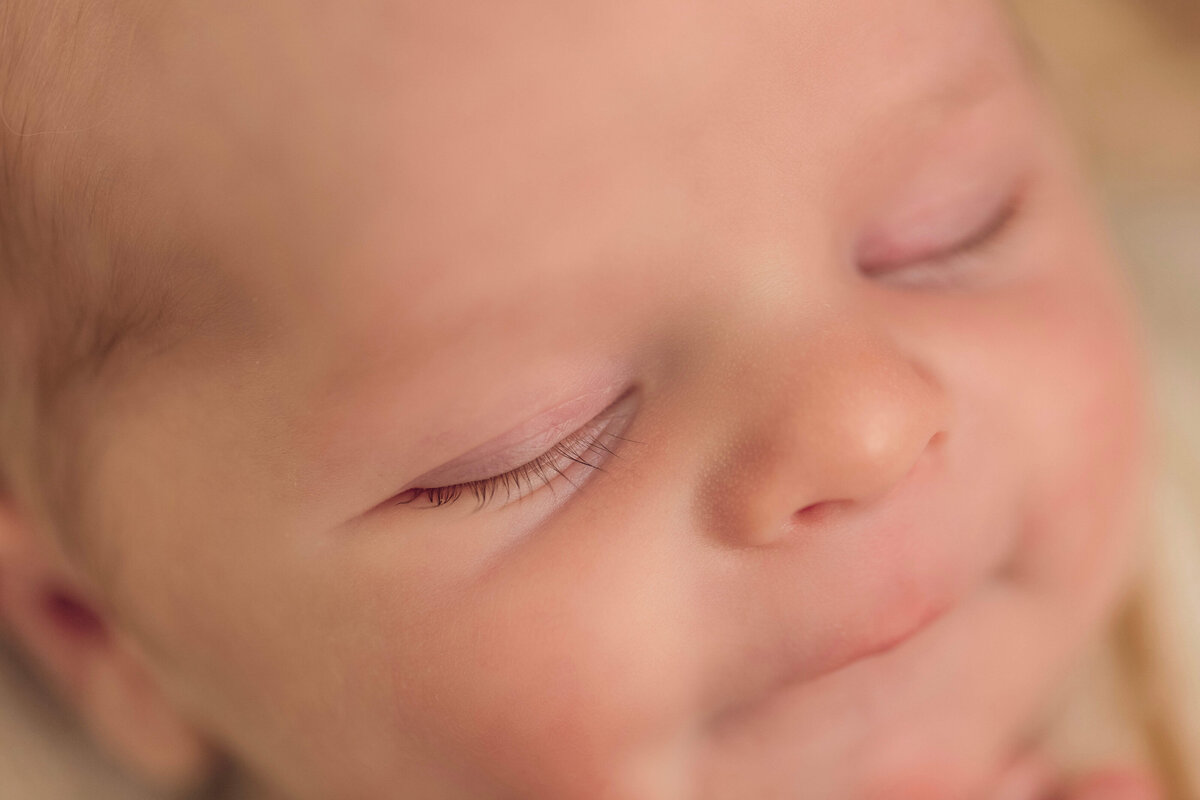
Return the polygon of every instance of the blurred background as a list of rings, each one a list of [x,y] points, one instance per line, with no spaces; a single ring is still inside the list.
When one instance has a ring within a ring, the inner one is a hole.
[[[1048,79],[1090,167],[1101,204],[1136,291],[1148,333],[1158,416],[1162,427],[1160,464],[1175,480],[1176,504],[1189,508],[1187,525],[1200,538],[1195,521],[1200,513],[1200,0],[1009,0],[1044,61]]]
[[[1101,174],[1126,190],[1175,188],[1195,191],[1200,185],[1200,0],[1014,0],[1013,4],[1041,51],[1067,112]]]
[[[1092,168],[1104,208],[1142,299],[1150,332],[1167,351],[1185,351],[1176,366],[1194,379],[1200,351],[1200,238],[1200,0],[1013,0],[1013,5],[1043,57],[1050,82]]]
[[[1200,0],[1009,0],[1044,60],[1047,76],[1093,172],[1099,200],[1127,265],[1144,312],[1160,388],[1159,403],[1184,426],[1172,429],[1170,458],[1178,469],[1193,474],[1189,486],[1200,487],[1200,291]],[[92,751],[61,707],[37,688],[35,680],[0,647],[0,797],[48,799],[131,800],[144,797]]]

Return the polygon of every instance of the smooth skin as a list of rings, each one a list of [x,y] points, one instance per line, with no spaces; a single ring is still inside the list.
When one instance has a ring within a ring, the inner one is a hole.
[[[1030,760],[1065,675],[1109,619],[1127,581],[1145,504],[1146,410],[1140,343],[1125,284],[1090,213],[1069,149],[1001,12],[981,0],[502,3],[218,2],[131,12],[129,69],[103,126],[89,132],[149,250],[179,241],[197,255],[173,307],[195,316],[193,332],[148,355],[132,350],[116,363],[92,412],[85,553],[72,573],[103,622],[126,637],[180,736],[233,755],[277,794],[297,798],[933,800],[1156,797],[1153,780],[1130,771],[1066,777]],[[564,461],[477,509],[472,493],[437,507],[433,490],[517,468],[575,433],[595,443],[574,451],[602,469]]]

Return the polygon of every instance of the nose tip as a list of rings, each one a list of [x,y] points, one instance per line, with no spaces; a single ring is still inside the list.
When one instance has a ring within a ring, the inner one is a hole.
[[[812,523],[819,522],[857,504],[880,499],[902,483],[906,477],[912,473],[926,453],[936,449],[946,434],[940,431],[933,434],[912,460],[901,454],[896,459],[882,453],[877,460],[884,463],[893,463],[899,468],[894,477],[885,470],[876,473],[880,479],[874,487],[864,486],[855,498],[819,500],[808,504],[796,510],[792,516],[792,521],[799,523]],[[863,470],[864,474],[870,474],[869,467]],[[902,467],[911,460],[907,469]]]
[[[798,368],[802,377],[774,398],[763,392],[755,400],[743,401],[743,414],[756,420],[737,449],[739,466],[733,489],[738,502],[724,514],[725,535],[735,537],[740,545],[769,546],[799,527],[820,524],[832,517],[879,501],[904,482],[930,450],[940,447],[947,434],[947,405],[945,393],[926,371],[885,342],[873,342],[864,348],[860,342],[851,354],[843,347],[832,347]]]
[[[803,506],[809,509],[832,503],[866,503],[887,494],[908,474],[932,442],[941,435],[936,414],[937,404],[924,387],[915,385],[919,378],[883,389],[863,393],[829,413],[827,425],[813,424],[808,441],[813,452],[822,454],[822,469],[806,481],[819,498]]]

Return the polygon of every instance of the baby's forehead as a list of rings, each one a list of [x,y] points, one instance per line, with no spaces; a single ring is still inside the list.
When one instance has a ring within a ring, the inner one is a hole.
[[[933,111],[967,103],[1013,71],[1003,25],[990,4],[976,0],[906,4],[903,9],[880,0],[786,3],[764,0],[698,6],[670,0],[625,4],[536,0],[517,4],[384,2],[129,3],[122,79],[104,120],[84,131],[117,204],[127,206],[128,236],[151,253],[173,252],[170,275],[156,270],[184,306],[245,341],[282,328],[315,338],[296,347],[320,351],[333,330],[370,329],[382,317],[402,318],[413,336],[442,333],[451,319],[487,321],[475,311],[538,298],[543,276],[553,273],[562,291],[584,291],[569,269],[599,263],[634,263],[616,248],[650,248],[690,227],[754,225],[755,220],[709,219],[685,198],[751,190],[754,180],[730,185],[729,159],[742,159],[741,173],[761,172],[761,191],[785,168],[800,173],[853,167],[838,164],[840,145],[916,104]]]
[[[563,210],[563,197],[612,190],[621,178],[666,187],[718,178],[701,167],[703,150],[731,152],[730,141],[753,130],[764,150],[807,152],[804,169],[835,169],[825,154],[906,103],[949,104],[1011,68],[994,8],[977,0],[905,4],[903,9],[879,0],[779,3],[770,0],[702,5],[669,1],[626,4],[540,0],[515,5],[351,1],[338,3],[169,4],[140,35],[139,73],[131,79],[128,114],[105,125],[115,147],[122,142],[137,170],[136,193],[153,216],[173,211],[173,226],[198,226],[246,263],[279,265],[295,278],[305,262],[326,265],[367,220],[392,225],[414,254],[469,244],[472,230],[534,242]]]

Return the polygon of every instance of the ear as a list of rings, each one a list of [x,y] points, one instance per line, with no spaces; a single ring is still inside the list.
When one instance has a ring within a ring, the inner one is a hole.
[[[179,791],[198,787],[216,771],[218,758],[203,736],[180,716],[156,684],[140,652],[96,600],[81,576],[44,537],[38,537],[7,495],[0,493],[0,623],[68,704],[73,707],[100,746],[125,767],[156,789]]]

